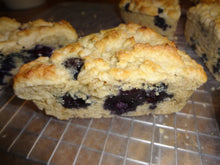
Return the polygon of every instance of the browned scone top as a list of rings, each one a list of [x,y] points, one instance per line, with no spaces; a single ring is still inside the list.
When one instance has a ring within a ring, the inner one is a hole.
[[[85,59],[84,66],[78,77],[78,81],[83,81],[82,83],[88,83],[92,79],[96,79],[100,81],[130,81],[135,83],[138,79],[142,81],[149,81],[153,83],[163,80],[171,79],[169,80],[174,82],[176,78],[176,74],[193,79],[201,83],[206,81],[206,75],[202,67],[183,52],[177,49],[174,43],[156,33],[151,29],[134,24],[122,24],[114,29],[104,30],[99,33],[92,34],[82,38],[80,38],[78,42],[67,46],[54,52],[51,58],[43,57],[25,65],[21,68],[15,79],[15,86],[19,83],[24,82],[28,86],[45,84],[48,81],[52,81],[49,83],[61,83],[72,79],[72,77],[68,70],[63,66],[63,62],[67,59],[72,57]]]
[[[21,23],[17,21],[14,19],[6,17],[0,17],[0,49],[1,53],[5,55],[23,50],[31,49],[32,48],[38,44],[41,45],[53,46],[65,45],[74,42],[77,38],[78,37],[76,32],[74,28],[67,21],[63,20],[62,20],[58,22],[48,22],[42,19],[39,19],[25,23]]]

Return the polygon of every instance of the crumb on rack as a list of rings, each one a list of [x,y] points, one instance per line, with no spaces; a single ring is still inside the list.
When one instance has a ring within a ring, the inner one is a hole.
[[[208,104],[204,103],[201,105],[205,108],[208,106],[206,105]]]
[[[160,128],[159,129],[160,134],[163,134],[164,133],[164,129]]]

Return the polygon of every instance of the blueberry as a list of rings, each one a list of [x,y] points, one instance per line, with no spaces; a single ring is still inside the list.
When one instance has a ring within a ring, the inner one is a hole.
[[[203,53],[202,56],[202,60],[204,63],[208,61],[206,53]]]
[[[109,96],[105,101],[104,105],[104,109],[108,109],[112,111],[112,113],[120,115],[127,112],[135,110],[137,106],[143,104],[145,101],[145,90],[139,89],[131,89],[133,90],[122,91],[116,96]]]
[[[14,55],[8,55],[6,56],[5,57],[1,64],[1,70],[6,71],[10,71],[17,66],[15,66],[15,62],[13,56]]]
[[[52,55],[53,49],[53,48],[47,46],[41,45],[36,45],[34,49],[28,50],[28,54],[29,53],[35,58],[37,58],[41,56],[48,57],[50,57]]]
[[[78,75],[81,69],[84,64],[84,61],[82,59],[78,58],[70,58],[66,60],[63,64],[66,68],[70,69],[73,75],[74,80],[77,80]]]
[[[213,65],[213,73],[220,73],[220,57],[217,61],[216,65]]]
[[[192,37],[190,37],[190,43],[191,41],[190,45],[193,50],[197,49],[196,48],[197,43],[195,39]]]
[[[46,56],[50,57],[53,51],[53,48],[46,46],[41,45],[34,46],[36,47],[30,50],[22,50],[21,52],[17,53],[13,53],[6,55],[0,54],[0,83],[1,85],[5,85],[7,84],[3,81],[7,78],[5,77],[11,77],[13,76],[10,72],[14,69],[21,66],[22,64],[27,63],[36,59],[41,56]]]
[[[168,27],[170,27],[170,28],[172,27],[167,25],[165,19],[157,15],[157,16],[154,17],[154,24],[160,28],[165,31]]]
[[[154,104],[152,104],[148,107],[153,110],[154,109],[158,106]]]
[[[128,104],[125,102],[118,102],[117,101],[116,106],[118,109],[126,110],[128,108]]]
[[[156,105],[158,102],[162,102],[164,99],[173,97],[173,94],[170,94],[166,93],[166,89],[169,87],[163,83],[160,84],[151,86],[154,88],[152,90],[136,89],[135,88],[130,90],[122,91],[120,91],[118,95],[114,96],[108,96],[103,105],[104,109],[109,110],[114,114],[120,115],[124,113],[126,113],[130,111],[135,111],[137,107],[137,106],[142,105],[145,103],[149,103],[152,104],[148,107],[151,109],[154,109],[158,106]]]
[[[220,48],[217,49],[218,56],[220,56]]]
[[[127,3],[124,7],[125,11],[130,12],[129,8],[130,4],[131,3]]]
[[[158,14],[163,13],[163,9],[159,8],[158,9]]]
[[[67,93],[65,95],[61,97],[63,101],[62,103],[63,107],[72,109],[85,108],[91,104],[86,103],[86,101],[81,98],[79,98],[76,96],[73,97],[75,98],[71,97],[71,95]]]

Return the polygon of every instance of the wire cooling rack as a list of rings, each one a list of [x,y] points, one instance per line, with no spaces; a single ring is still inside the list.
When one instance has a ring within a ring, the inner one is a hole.
[[[10,159],[5,159],[0,155],[0,163],[6,164],[15,163],[17,159],[26,161],[30,164],[77,165],[139,165],[198,165],[216,165],[220,164],[220,134],[218,125],[215,114],[216,109],[220,110],[216,102],[214,102],[215,98],[219,98],[219,93],[215,94],[217,88],[220,84],[214,80],[207,71],[209,81],[196,91],[188,101],[185,107],[181,111],[174,114],[168,115],[133,117],[119,117],[104,119],[72,119],[67,121],[63,121],[44,115],[32,102],[19,99],[15,96],[11,87],[6,88],[0,92],[0,150],[3,156],[12,155]],[[80,32],[82,36],[93,28],[94,32],[97,31],[99,27],[108,28],[120,22],[114,6],[99,4],[63,3],[52,8],[48,11],[38,16],[42,18],[66,19],[72,23],[76,22],[76,18],[81,20],[85,19],[84,30]],[[179,49],[184,51],[200,63],[202,63],[193,51],[186,43],[183,34],[185,16],[183,15],[178,26],[176,43]],[[98,27],[91,23],[95,19],[101,21]],[[110,21],[104,25],[104,21]],[[75,25],[76,29],[81,25]],[[89,25],[87,19],[90,20]],[[103,10],[105,16],[103,17]]]

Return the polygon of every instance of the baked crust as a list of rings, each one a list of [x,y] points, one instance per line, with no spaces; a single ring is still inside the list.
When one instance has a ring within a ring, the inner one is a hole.
[[[165,83],[163,84],[169,84],[168,92],[180,91],[171,102],[166,102],[160,105],[154,112],[150,111],[146,111],[146,108],[139,106],[136,111],[124,114],[130,116],[149,114],[149,113],[160,114],[172,113],[180,110],[184,104],[180,97],[188,98],[196,88],[206,82],[207,78],[202,66],[198,64],[183,52],[178,50],[173,42],[155,32],[149,28],[134,24],[120,24],[118,27],[101,31],[81,38],[77,42],[55,51],[51,57],[41,57],[36,60],[22,66],[14,79],[14,91],[17,96],[24,99],[33,100],[41,110],[45,109],[46,113],[55,116],[60,119],[67,119],[73,117],[78,117],[82,118],[89,117],[110,117],[115,116],[108,110],[103,110],[103,103],[108,96],[116,95],[119,93],[119,89],[125,91],[136,89],[149,88],[150,85]],[[87,108],[81,108],[74,110],[70,108],[66,108],[61,105],[63,101],[58,99],[68,92],[72,96],[76,96],[86,100],[87,103],[92,105]],[[76,79],[73,78],[73,72],[64,65],[67,60],[72,58],[84,60],[84,64],[79,73]],[[144,88],[143,84],[148,84]],[[186,91],[181,91],[183,89]]]
[[[53,46],[65,45],[70,43],[76,41],[77,37],[78,37],[76,32],[74,28],[66,21],[62,20],[58,22],[48,22],[42,19],[39,19],[25,23],[22,23],[18,22],[14,19],[6,17],[0,17],[0,52],[5,55],[23,50],[31,49],[32,48],[38,44],[42,45]]]

